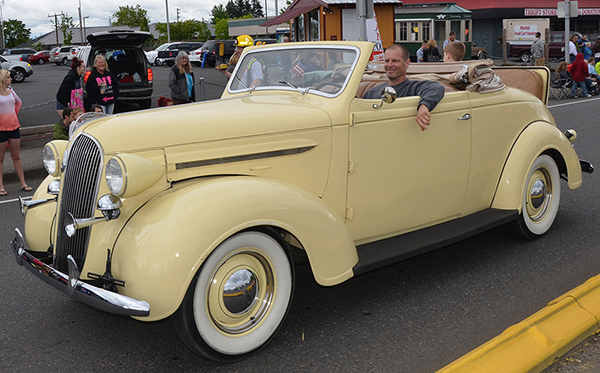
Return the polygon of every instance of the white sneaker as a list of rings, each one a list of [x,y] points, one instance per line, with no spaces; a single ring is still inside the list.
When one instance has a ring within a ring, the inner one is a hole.
[[[592,95],[588,94],[584,97],[588,98],[591,97],[591,96]]]

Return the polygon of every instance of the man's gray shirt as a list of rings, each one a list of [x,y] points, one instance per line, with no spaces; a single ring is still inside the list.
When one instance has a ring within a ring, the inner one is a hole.
[[[420,99],[418,107],[423,104],[431,111],[434,109],[444,96],[445,89],[438,81],[414,81],[407,78],[404,82],[390,87],[395,88],[398,98],[412,96],[420,96]],[[381,99],[381,92],[384,87],[389,86],[389,81],[384,84],[377,86],[368,90],[362,97],[364,99]]]
[[[544,43],[541,39],[536,37],[533,42],[532,46],[531,47],[531,52],[534,58],[540,58],[544,56],[545,49],[544,48]]]

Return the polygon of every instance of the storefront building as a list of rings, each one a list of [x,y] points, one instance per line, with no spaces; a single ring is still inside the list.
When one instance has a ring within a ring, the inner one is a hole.
[[[477,45],[487,49],[489,56],[502,56],[502,45],[501,40],[503,24],[502,19],[541,18],[550,18],[550,31],[564,31],[564,18],[557,18],[557,0],[456,0],[456,5],[470,11],[472,24],[469,33],[473,42]],[[600,0],[578,0],[578,16],[570,20],[571,31],[576,31],[588,35],[588,40],[596,41],[596,37],[600,32]],[[405,10],[411,5],[420,5],[435,6],[441,4],[433,1],[415,0],[403,0]]]
[[[315,41],[338,40],[359,40],[359,35],[356,5],[356,0],[295,0],[284,13],[260,25],[262,28],[290,21],[290,35],[291,41]],[[402,1],[392,0],[374,0],[374,9],[377,20],[383,47],[386,48],[395,43],[394,28],[395,7],[402,4]]]

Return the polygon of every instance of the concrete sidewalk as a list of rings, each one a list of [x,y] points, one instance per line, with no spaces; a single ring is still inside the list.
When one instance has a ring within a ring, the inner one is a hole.
[[[32,127],[21,127],[21,149],[20,154],[23,165],[25,176],[27,181],[28,175],[41,173],[46,174],[42,160],[42,153],[44,145],[48,142],[52,140],[52,131],[54,124]],[[4,160],[4,173],[3,177],[6,182],[10,182],[18,180],[10,154],[10,151],[7,149]]]

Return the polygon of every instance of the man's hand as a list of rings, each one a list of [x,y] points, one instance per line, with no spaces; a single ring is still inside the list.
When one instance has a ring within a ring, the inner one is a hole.
[[[426,105],[422,104],[421,104],[418,109],[417,115],[416,118],[417,123],[421,129],[423,131],[427,130],[430,123],[431,115]]]

